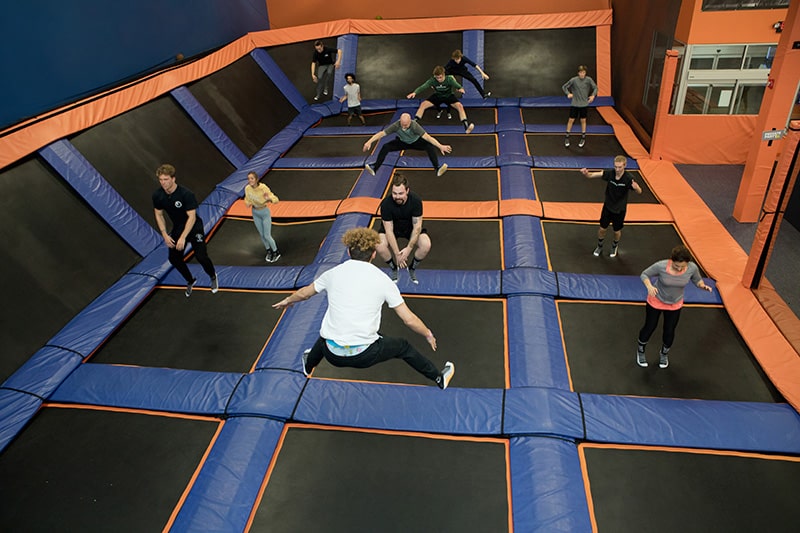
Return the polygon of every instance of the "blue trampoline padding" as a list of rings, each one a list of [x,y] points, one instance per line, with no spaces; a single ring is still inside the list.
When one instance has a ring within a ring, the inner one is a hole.
[[[498,140],[498,152],[505,155],[520,154],[525,156],[529,156],[527,144],[524,134],[520,131],[502,131],[497,134]]]
[[[520,295],[524,294],[531,295],[556,296],[558,289],[558,283],[557,274],[542,268],[524,267],[517,267],[508,269],[502,271],[502,293],[508,295]]]
[[[503,434],[514,436],[554,436],[563,438],[584,439],[584,433],[581,404],[578,394],[567,390],[539,387],[518,387],[507,389],[504,406],[504,415]]]
[[[501,293],[501,271],[497,270],[475,271],[451,270],[437,270],[417,269],[416,274],[421,283],[417,284],[412,283],[406,274],[400,274],[398,284],[403,294],[431,295],[464,296],[495,296]],[[389,274],[389,268],[382,268],[385,272]]]
[[[244,188],[247,184],[247,174],[252,171],[261,176],[267,172],[281,156],[281,152],[268,148],[262,148],[244,165],[239,169],[235,171],[227,178],[218,184],[217,188],[229,191],[239,197],[243,195]]]
[[[525,126],[525,131],[531,133],[552,133],[565,134],[565,124],[529,124]],[[613,134],[614,132],[613,127],[609,125],[587,125],[586,132],[590,134]]]
[[[557,309],[555,302],[552,298],[540,296],[508,296],[507,300],[508,324],[508,344],[511,387],[547,387],[565,390],[570,390],[570,383]]]
[[[466,30],[462,32],[462,53],[479,65],[483,65],[484,61],[484,47],[483,30]],[[465,80],[461,82],[465,90],[465,97],[479,99],[481,96],[473,84]],[[483,85],[483,81],[480,79],[480,75],[474,67],[467,67],[476,79]]]
[[[318,338],[323,317],[327,307],[327,300],[325,295],[316,295],[306,301],[295,304],[286,310],[275,328],[264,351],[254,367],[258,370],[271,369],[294,371],[302,377],[302,354],[305,349],[311,348]]]
[[[308,137],[321,136],[357,135],[367,135],[371,136],[383,129],[381,126],[370,126],[372,125],[362,126],[353,126],[319,127],[313,128],[305,132],[304,136]]]
[[[284,429],[284,423],[262,418],[243,417],[229,419],[225,422],[215,442],[172,525],[171,532],[217,531],[222,532],[245,531],[251,513],[255,505],[264,479]]]
[[[576,445],[569,441],[543,437],[512,437],[510,441],[510,462],[513,523],[514,531],[530,533],[573,532],[589,532],[593,530],[579,456]]]
[[[156,280],[150,276],[132,275],[125,275],[86,307],[78,314],[58,333],[48,341],[47,345],[65,348],[76,352],[84,357],[89,355],[124,321],[147,296],[156,284]]]
[[[571,107],[571,101],[563,94],[558,96],[523,97],[519,99],[519,107]],[[590,107],[613,106],[614,102],[613,97],[609,96],[597,96],[589,106]]]
[[[226,412],[227,416],[260,416],[283,421],[288,420],[293,412],[307,379],[302,372],[293,372],[285,370],[258,370],[244,376],[231,397]]]
[[[79,366],[50,397],[50,401],[170,412],[210,416],[220,416],[224,414],[226,405],[241,377],[239,373],[223,373],[183,370],[86,363]]]
[[[61,383],[83,360],[82,354],[55,346],[45,346],[36,352],[13,374],[3,383],[3,388],[10,389],[20,392],[24,392],[42,399],[47,399]]]
[[[445,163],[451,168],[495,168],[497,164],[495,156],[439,156],[439,164]],[[428,168],[433,169],[431,161],[425,156],[415,156],[402,155],[394,166],[406,168]],[[455,145],[454,152],[459,148]]]
[[[495,133],[495,126],[492,124],[476,124],[473,130],[470,134],[466,134],[463,125],[459,121],[451,125],[428,125],[424,126],[424,130],[432,136],[443,135],[462,135],[493,134]],[[430,108],[427,113],[431,114],[434,112]],[[456,149],[458,145],[454,145],[454,149]],[[467,113],[467,119],[469,120],[468,111]],[[454,115],[454,120],[458,117]]]
[[[538,217],[523,215],[503,216],[503,235],[504,263],[506,269],[511,269],[519,267],[530,267],[547,270],[548,268],[547,256],[541,223]],[[522,288],[511,286],[515,293]],[[508,288],[504,286],[504,291]]]
[[[244,289],[261,290],[265,289],[280,290],[291,290],[295,288],[298,277],[303,270],[303,266],[295,266],[277,267],[273,266],[255,267],[229,266],[215,266],[220,287],[227,289]],[[165,285],[180,286],[185,285],[185,280],[176,270],[172,270],[160,282]],[[196,265],[190,264],[190,269],[198,280],[198,286],[208,286],[208,278],[201,268],[194,270]]]
[[[497,108],[504,107],[512,107],[516,108],[520,107],[520,98],[516,97],[507,97],[503,98],[496,98],[495,101]]]
[[[293,417],[294,421],[351,427],[464,435],[501,435],[503,399],[504,391],[500,389],[469,389],[452,387],[442,392],[432,381],[430,386],[399,385],[361,382],[342,382],[330,380],[309,379]]]
[[[130,206],[68,140],[60,140],[41,149],[39,153],[101,217],[118,235],[140,255],[144,256],[156,247],[162,240],[159,234]]]
[[[297,279],[296,283],[298,288],[305,286],[311,283],[320,275],[325,271],[338,265],[341,262],[329,263],[313,263],[304,267]]]
[[[2,452],[7,446],[28,423],[41,406],[42,401],[35,396],[14,390],[6,390],[0,388],[0,452]]]
[[[497,130],[508,130],[513,129],[517,131],[524,131],[525,125],[523,124],[522,115],[518,107],[499,107],[497,111]]]
[[[237,169],[247,162],[248,158],[232,141],[186,87],[179,87],[170,92],[173,97],[212,142],[220,151]]]
[[[359,168],[364,167],[367,159],[367,154],[358,155],[339,157],[313,158],[296,158],[286,157],[278,159],[272,167],[284,169],[290,168],[313,169],[348,168]]]
[[[341,263],[348,259],[348,254],[347,249],[342,241],[342,237],[348,230],[361,227],[368,227],[372,221],[372,215],[361,213],[346,213],[336,217],[331,227],[314,260],[315,263]]]
[[[207,196],[199,206],[196,213],[202,218],[204,225],[204,230],[207,235],[230,208],[241,196],[226,188],[221,188],[217,187]]]
[[[534,166],[541,168],[583,168],[600,169],[613,168],[615,156],[536,156],[534,153]],[[638,163],[633,159],[629,157],[627,160],[627,169],[632,170],[638,169]]]
[[[558,280],[558,296],[563,298],[596,300],[605,301],[624,301],[645,302],[647,295],[646,290],[639,276],[622,276],[593,274],[565,273],[559,272],[557,276]],[[700,289],[690,283],[685,289],[684,302],[688,304],[721,304],[722,300],[717,290],[711,293]],[[713,280],[703,278],[706,284],[715,287]]]
[[[702,401],[659,398],[650,398],[581,394],[586,426],[587,439],[596,442],[604,442],[762,452],[790,453],[800,454],[800,415],[787,404],[746,402]]]
[[[520,154],[501,154],[496,157],[496,164],[501,167],[506,166],[514,165],[528,167],[528,168],[532,167],[534,163],[533,159],[530,155]]]
[[[535,200],[536,198],[531,169],[529,166],[515,165],[502,165],[500,171],[501,199],[505,200],[512,199],[520,199]]]
[[[156,248],[151,252],[141,261],[130,269],[127,274],[133,276],[141,276],[151,278],[155,281],[159,280],[173,268],[168,261],[168,251],[167,246],[163,245]]]
[[[365,197],[376,198],[383,198],[390,177],[393,164],[390,166],[382,166],[373,178],[368,172],[362,170],[360,175],[349,196],[351,198]]]
[[[307,103],[295,86],[289,79],[267,52],[263,49],[255,49],[249,54],[261,68],[269,78],[293,106],[299,111],[308,106]]]

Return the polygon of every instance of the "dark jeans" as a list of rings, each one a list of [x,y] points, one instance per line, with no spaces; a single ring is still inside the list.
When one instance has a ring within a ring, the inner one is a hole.
[[[214,266],[207,252],[207,247],[202,233],[190,233],[187,237],[187,243],[191,242],[195,257],[206,273],[212,278],[216,276]],[[175,248],[170,248],[168,252],[168,257],[169,261],[178,271],[184,278],[188,285],[194,278],[184,260],[184,251],[180,251]],[[172,238],[177,242],[179,235],[172,235]]]
[[[681,309],[671,310],[662,310],[654,308],[648,303],[646,306],[646,316],[645,323],[639,333],[638,340],[643,344],[647,342],[657,326],[661,314],[663,313],[664,317],[662,342],[665,347],[670,348],[674,340],[675,330],[679,320]]]
[[[483,98],[485,98],[485,92],[476,78],[469,72],[461,74],[462,80],[462,86],[463,84],[463,80],[469,80],[475,87]]]
[[[381,165],[390,151],[391,152],[405,150],[409,149],[422,150],[426,152],[435,169],[439,168],[438,152],[435,146],[419,137],[414,143],[410,144],[404,142],[398,139],[395,139],[384,144],[378,154],[377,159],[373,167],[376,171]]]
[[[402,359],[415,370],[434,382],[440,373],[433,363],[414,348],[409,342],[402,338],[384,337],[379,338],[360,354],[352,356],[338,356],[330,352],[324,338],[320,337],[315,343],[308,355],[306,368],[309,372],[320,363],[323,357],[332,365],[338,367],[367,368],[384,361],[396,358]]]

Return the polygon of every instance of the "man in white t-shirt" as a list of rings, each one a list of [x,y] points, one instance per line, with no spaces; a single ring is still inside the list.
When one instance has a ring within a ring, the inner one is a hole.
[[[436,383],[442,389],[446,389],[455,372],[454,363],[447,361],[441,372],[405,339],[379,336],[378,332],[381,320],[381,310],[384,302],[395,311],[408,328],[423,336],[435,352],[437,345],[433,332],[406,305],[397,287],[386,274],[372,264],[380,238],[377,232],[368,228],[356,228],[347,231],[342,238],[350,256],[349,260],[325,272],[313,282],[273,305],[274,309],[283,309],[323,291],[327,292],[328,306],[321,325],[320,336],[312,348],[303,354],[303,370],[306,377],[323,358],[336,367],[366,368],[393,358],[402,359],[413,368]]]

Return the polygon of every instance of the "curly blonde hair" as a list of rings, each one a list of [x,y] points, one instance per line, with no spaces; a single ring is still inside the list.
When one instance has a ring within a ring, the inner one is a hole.
[[[369,261],[372,255],[380,241],[379,233],[369,228],[363,227],[361,228],[354,228],[346,231],[343,236],[342,241],[348,249],[352,259],[365,261]]]

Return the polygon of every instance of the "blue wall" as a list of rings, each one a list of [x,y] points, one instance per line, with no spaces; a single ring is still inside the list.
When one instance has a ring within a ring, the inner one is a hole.
[[[180,53],[189,58],[232,42],[248,32],[269,29],[266,0],[30,0],[22,2],[3,2],[0,12],[0,68],[3,80],[0,84],[0,129],[143,74],[176,63],[176,55]]]

